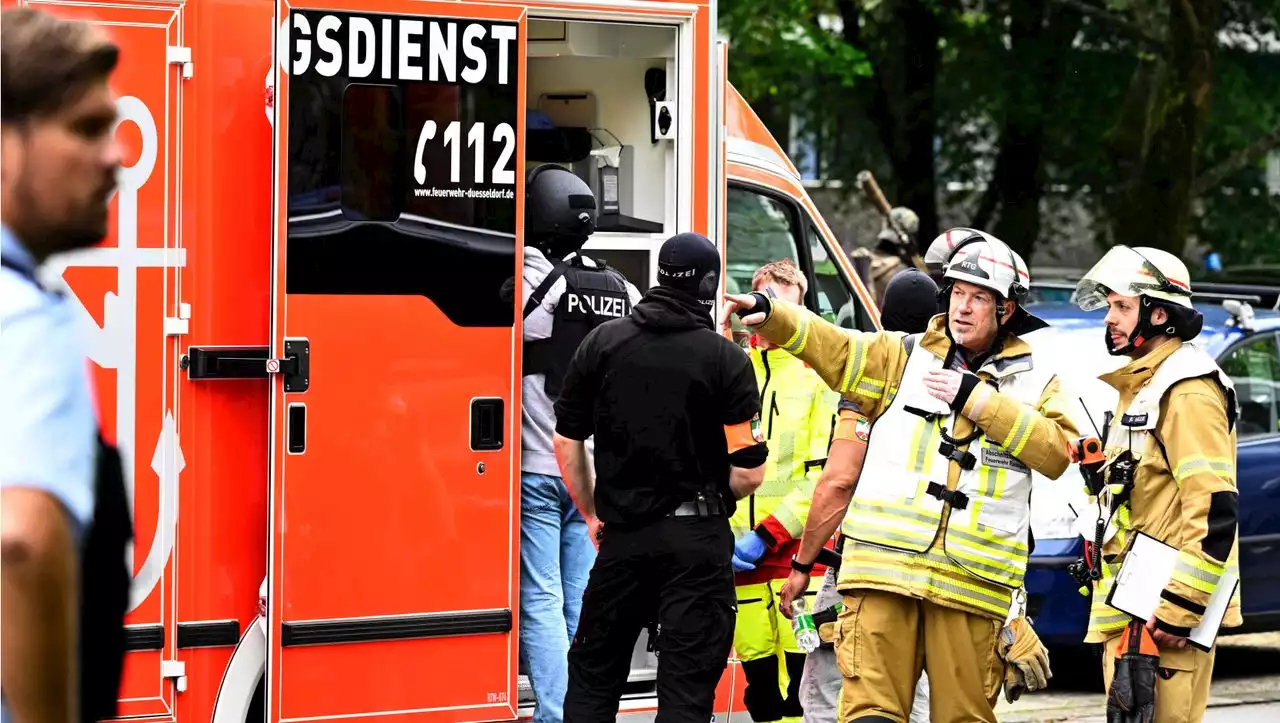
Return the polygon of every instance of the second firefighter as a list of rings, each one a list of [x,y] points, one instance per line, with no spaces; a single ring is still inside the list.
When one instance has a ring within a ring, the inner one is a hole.
[[[755,723],[800,720],[803,712],[798,691],[806,657],[798,646],[791,625],[780,605],[779,593],[790,572],[790,559],[797,550],[821,467],[831,441],[838,397],[806,363],[755,335],[748,350],[761,396],[761,428],[770,449],[762,486],[738,507],[731,521],[736,540],[733,562],[739,609],[733,642],[747,680],[743,702]],[[762,265],[753,275],[753,291],[771,290],[779,297],[801,305],[808,283],[801,271],[788,259]]]

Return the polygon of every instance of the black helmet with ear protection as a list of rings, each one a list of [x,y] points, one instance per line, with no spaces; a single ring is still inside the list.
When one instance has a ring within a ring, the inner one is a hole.
[[[597,204],[593,193],[585,182],[566,168],[555,164],[544,164],[533,168],[527,174],[525,184],[525,243],[538,248],[549,256],[560,258],[581,248],[595,230],[597,215]]]

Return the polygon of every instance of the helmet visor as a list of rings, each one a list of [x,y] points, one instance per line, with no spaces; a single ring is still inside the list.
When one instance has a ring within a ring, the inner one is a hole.
[[[1124,246],[1116,246],[1109,250],[1095,266],[1089,270],[1076,286],[1075,299],[1078,306],[1087,312],[1108,306],[1107,295],[1112,292],[1131,297],[1146,295],[1156,298],[1173,300],[1189,307],[1189,291],[1174,283],[1152,263],[1132,249]]]

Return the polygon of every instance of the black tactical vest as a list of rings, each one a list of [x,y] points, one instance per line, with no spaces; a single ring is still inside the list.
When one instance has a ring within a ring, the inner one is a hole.
[[[94,488],[95,502],[92,522],[82,538],[80,567],[79,646],[80,696],[80,720],[89,723],[115,718],[125,653],[125,634],[124,619],[127,612],[132,575],[125,562],[126,549],[133,537],[132,516],[126,495],[121,457],[115,448],[107,444],[99,434],[97,441]],[[39,283],[30,270],[3,259],[0,264],[14,271],[39,288]]]
[[[595,267],[585,265],[580,254],[567,261],[560,261],[531,295],[523,310],[525,318],[542,303],[546,294],[562,275],[567,285],[553,313],[552,335],[548,338],[523,343],[523,375],[545,374],[544,390],[553,402],[558,398],[569,363],[581,342],[591,330],[607,321],[628,316],[632,310],[625,280],[621,274],[597,260]]]

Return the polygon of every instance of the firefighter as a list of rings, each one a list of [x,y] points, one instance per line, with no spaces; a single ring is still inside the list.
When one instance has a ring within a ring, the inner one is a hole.
[[[638,290],[619,273],[579,252],[594,229],[597,208],[590,187],[573,173],[556,164],[533,167],[526,180],[524,271],[520,555],[521,625],[519,639],[520,658],[536,698],[534,723],[559,723],[563,718],[563,702],[568,683],[567,652],[579,619],[583,591],[597,551],[560,475],[553,444],[556,421],[553,407],[570,360],[584,337],[595,327],[608,320],[625,316],[640,297]]]
[[[109,85],[120,51],[99,28],[28,8],[6,9],[0,17],[0,326],[0,493],[3,607],[0,616],[3,665],[0,722],[71,723],[114,719],[125,652],[125,619],[131,575],[124,558],[133,529],[118,451],[102,441],[98,428],[84,345],[72,304],[56,281],[42,280],[38,271],[50,256],[94,246],[107,234],[110,200],[122,158],[115,136],[116,100]]]
[[[905,231],[908,237],[907,249],[914,243],[914,238],[919,226],[918,214],[906,207],[894,207],[890,212],[890,219],[884,219],[874,247],[870,249],[860,248],[853,250],[852,256],[870,257],[870,285],[877,304],[883,307],[885,293],[889,282],[902,270],[908,266],[903,260],[903,244],[890,222],[896,223]]]
[[[755,723],[783,720],[799,721],[803,712],[798,693],[805,660],[777,597],[790,571],[789,560],[798,547],[813,491],[834,430],[837,395],[799,360],[758,337],[751,337],[749,354],[760,390],[762,427],[771,452],[761,488],[737,509],[730,523],[737,538],[733,560],[739,610],[733,645],[748,683],[742,700]],[[753,275],[753,290],[771,289],[780,297],[799,305],[807,289],[807,279],[791,261],[783,259],[762,266]]]
[[[846,402],[841,405],[840,418],[810,510],[815,514],[816,525],[806,526],[798,555],[802,559],[815,559],[819,542],[837,534],[839,521],[847,512],[865,454],[870,426],[855,407]],[[838,567],[827,568],[814,603],[814,616],[823,644],[807,656],[800,685],[800,693],[805,723],[836,723],[838,697],[842,683],[833,644],[835,624],[840,606],[840,596],[836,586]],[[880,321],[884,330],[915,334],[923,333],[936,312],[938,287],[929,276],[912,267],[899,272],[887,285]],[[916,687],[910,718],[911,723],[929,723],[929,691],[927,675],[922,673]],[[789,609],[791,600],[810,585],[810,574],[792,570],[781,595],[783,609]],[[838,540],[837,549],[843,550],[843,540]]]
[[[736,602],[732,565],[734,539],[729,523],[738,501],[761,486],[768,449],[760,432],[760,399],[751,365],[742,348],[716,332],[711,311],[718,292],[721,257],[714,245],[702,235],[682,232],[663,243],[658,256],[658,285],[649,291],[627,318],[603,324],[588,335],[573,358],[556,405],[556,453],[564,479],[600,547],[584,595],[581,621],[568,655],[569,682],[564,719],[570,723],[592,723],[615,719],[634,646],[643,627],[650,626],[650,640],[659,655],[657,690],[660,720],[705,723],[712,717],[716,689],[732,647]],[[594,476],[588,466],[584,440],[595,435]]]
[[[875,427],[854,499],[840,529],[846,538],[838,581],[844,607],[836,627],[837,660],[843,675],[840,720],[901,721],[908,717],[919,672],[927,670],[931,687],[948,692],[931,698],[931,719],[936,723],[995,721],[994,706],[1003,682],[1005,660],[992,653],[1005,649],[1025,650],[1026,625],[1015,628],[1013,646],[999,640],[1025,572],[1030,542],[1029,501],[1032,469],[1054,480],[1068,467],[1076,430],[1066,411],[1070,403],[1049,360],[1041,359],[1019,335],[1045,324],[1022,308],[1029,280],[1006,243],[974,229],[951,229],[956,244],[946,266],[942,294],[949,305],[918,339],[897,333],[844,331],[789,303],[760,293],[728,297],[728,308],[763,337],[805,360]],[[816,560],[796,557],[792,568],[808,573]]]
[[[1206,708],[1216,645],[1205,651],[1188,645],[1187,636],[1201,621],[1207,603],[1228,571],[1238,579],[1238,502],[1235,473],[1237,400],[1232,381],[1209,355],[1191,343],[1201,330],[1202,316],[1192,305],[1188,269],[1176,256],[1154,248],[1115,246],[1078,283],[1075,296],[1082,310],[1107,309],[1105,343],[1110,354],[1130,358],[1126,366],[1100,377],[1119,392],[1119,405],[1103,426],[1103,463],[1086,466],[1086,479],[1102,513],[1097,522],[1105,531],[1101,550],[1092,545],[1088,566],[1098,571],[1086,641],[1104,644],[1104,677],[1107,684],[1109,721],[1150,721],[1199,720]],[[1106,603],[1134,533],[1143,533],[1178,549],[1177,563],[1150,620],[1135,620]],[[1232,592],[1221,627],[1242,625],[1239,588]]]

